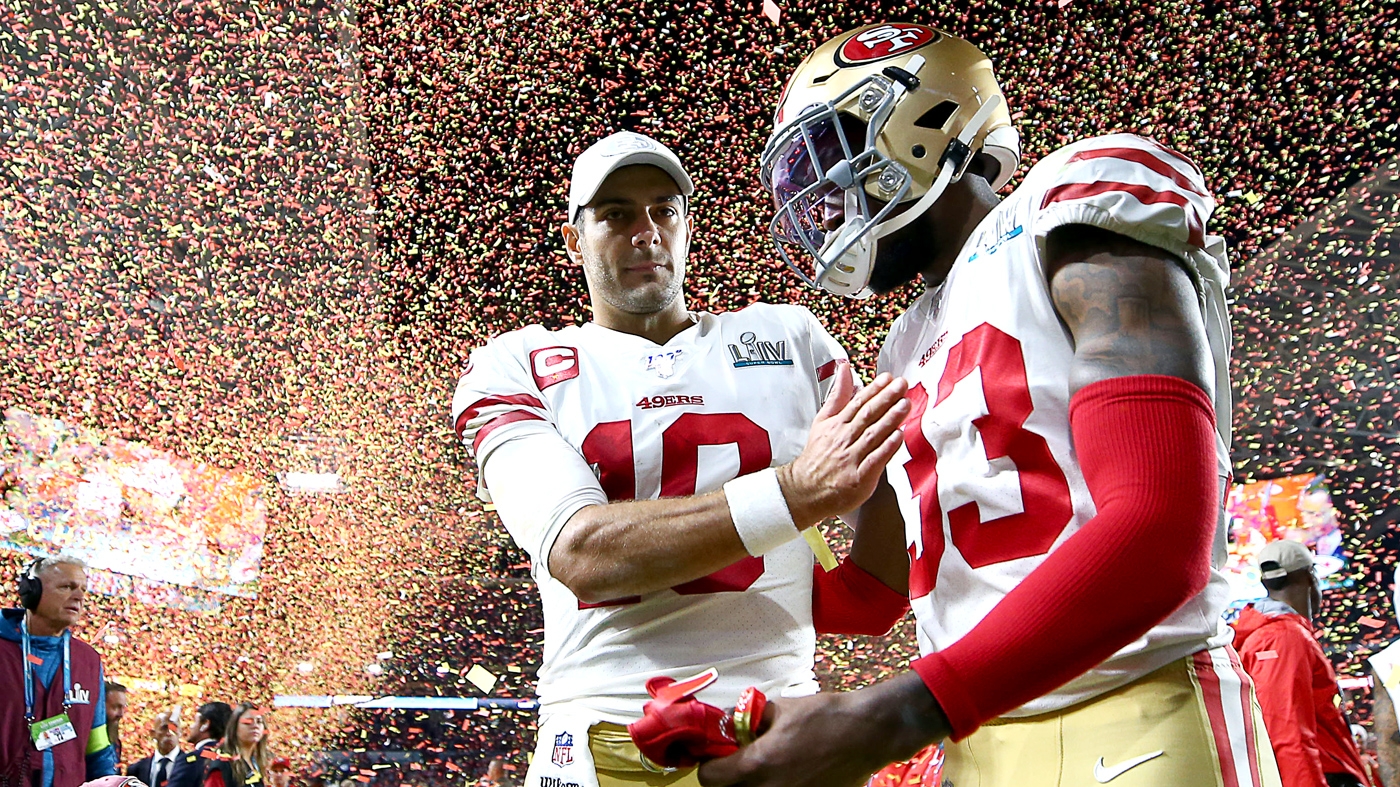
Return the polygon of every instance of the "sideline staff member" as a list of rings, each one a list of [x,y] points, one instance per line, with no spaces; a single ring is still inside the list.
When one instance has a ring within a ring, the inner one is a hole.
[[[1243,666],[1253,679],[1284,787],[1364,787],[1367,783],[1365,770],[1341,712],[1337,680],[1333,667],[1313,634],[1312,620],[1319,610],[1321,595],[1312,552],[1300,542],[1280,540],[1267,543],[1258,555],[1261,578],[1269,596],[1244,608],[1235,625],[1235,641]]]
[[[99,656],[91,646],[73,638],[68,629],[82,617],[87,583],[84,562],[62,555],[30,562],[19,577],[18,590],[22,608],[0,612],[0,785],[19,787],[71,787],[116,773],[116,754],[107,737],[104,678]]]

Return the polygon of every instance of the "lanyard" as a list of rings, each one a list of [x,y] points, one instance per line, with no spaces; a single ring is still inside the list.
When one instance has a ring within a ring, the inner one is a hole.
[[[21,618],[21,633],[25,696],[26,722],[32,724],[35,720],[34,710],[35,696],[31,643],[27,620],[27,614]],[[70,633],[66,630],[61,634],[63,679],[63,707],[65,714],[69,707],[69,698],[71,694]]]

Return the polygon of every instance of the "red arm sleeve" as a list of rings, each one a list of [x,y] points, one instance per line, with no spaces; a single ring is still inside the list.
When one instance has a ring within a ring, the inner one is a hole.
[[[1098,513],[1055,550],[968,634],[948,648],[915,661],[913,666],[948,716],[955,741],[970,735],[978,726],[1060,686],[1097,665],[1153,627],[1204,588],[1210,576],[1210,556],[1221,501],[1215,454],[1215,419],[1211,402],[1201,389],[1174,376],[1142,375],[1098,381],[1080,390],[1071,400],[1070,418],[1075,450]]]
[[[1286,628],[1276,625],[1251,635],[1240,652],[1242,664],[1255,682],[1256,692],[1284,787],[1321,787],[1326,784],[1316,734],[1316,718],[1309,665],[1310,643],[1300,640],[1306,635],[1291,625]]]
[[[910,608],[908,597],[888,587],[873,575],[863,569],[848,557],[832,571],[825,571],[819,566],[814,567],[812,610],[814,626],[818,633],[855,635],[886,635]]]
[[[222,774],[222,769],[216,766],[209,767],[204,780],[203,787],[225,787],[224,780]]]

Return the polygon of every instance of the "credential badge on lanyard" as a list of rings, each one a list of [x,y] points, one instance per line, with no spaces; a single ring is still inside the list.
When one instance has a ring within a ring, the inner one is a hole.
[[[61,634],[63,683],[63,713],[36,722],[35,695],[31,641],[26,615],[21,621],[21,633],[25,696],[25,718],[30,730],[31,739],[38,751],[45,751],[57,745],[77,738],[77,734],[67,714],[72,691],[71,672],[70,633],[66,630]]]

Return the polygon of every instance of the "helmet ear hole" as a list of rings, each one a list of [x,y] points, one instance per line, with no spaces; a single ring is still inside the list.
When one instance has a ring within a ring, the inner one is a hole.
[[[932,130],[942,130],[951,117],[957,112],[959,105],[952,101],[943,101],[928,110],[915,121],[914,126]]]
[[[1019,135],[1013,126],[1004,126],[992,130],[987,136],[980,152],[995,159],[999,165],[996,177],[987,179],[994,191],[1002,188],[1010,179],[1019,165],[1020,153],[1020,144]]]
[[[993,156],[983,151],[979,151],[974,157],[968,171],[983,178],[990,184],[998,181],[1001,170],[1001,163]]]
[[[926,148],[921,144],[914,144],[911,149],[911,154],[916,158],[924,158],[926,155]]]

